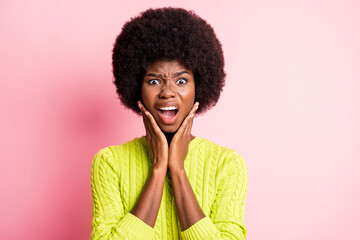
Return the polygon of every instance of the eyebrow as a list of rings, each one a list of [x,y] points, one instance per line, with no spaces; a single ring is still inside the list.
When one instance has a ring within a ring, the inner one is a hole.
[[[181,72],[177,72],[172,75],[172,77],[177,77],[181,75],[186,73],[190,75],[191,74],[187,71],[179,71]],[[160,74],[148,73],[150,74],[146,74],[146,76],[158,77],[159,78],[164,78],[164,74]]]

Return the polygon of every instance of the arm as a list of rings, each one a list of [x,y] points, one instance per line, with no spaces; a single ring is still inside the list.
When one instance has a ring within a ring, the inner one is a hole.
[[[174,136],[171,142],[169,152],[169,169],[171,174],[171,178],[173,186],[175,203],[176,205],[182,230],[186,229],[193,225],[201,219],[205,217],[205,215],[199,205],[188,180],[184,168],[184,160],[187,154],[189,144],[192,139],[191,132],[192,125],[195,113],[200,103],[196,102],[191,110]]]
[[[205,216],[200,207],[193,192],[184,170],[184,160],[187,154],[188,146],[191,139],[191,131],[194,115],[198,105],[196,103],[173,138],[169,150],[169,166],[174,192],[174,196],[181,226],[183,231],[181,234],[183,239],[246,239],[246,230],[243,222],[244,214],[244,208],[247,186],[247,168],[244,160],[234,150],[227,150],[226,155],[223,159],[220,176],[221,182],[218,188],[215,201],[211,209],[211,213],[210,218]]]
[[[139,235],[143,239],[152,239],[154,235],[154,229],[149,226],[131,213],[125,213],[123,204],[121,200],[121,196],[119,186],[119,173],[116,166],[112,152],[110,149],[106,148],[99,151],[95,156],[92,163],[91,177],[92,203],[92,221],[91,226],[92,230],[90,239],[94,240],[101,239],[115,240],[118,239],[138,239]]]
[[[181,233],[183,239],[187,240],[202,239],[221,239],[242,240],[246,239],[246,229],[243,221],[244,219],[245,202],[247,190],[248,180],[247,166],[241,156],[234,151],[230,152],[228,157],[223,160],[221,175],[221,180],[217,190],[216,196],[217,196],[211,208],[210,216],[202,219]]]
[[[116,240],[119,239],[152,239],[155,233],[153,228],[156,220],[161,201],[166,171],[158,167],[153,168],[152,172],[141,194],[137,203],[130,213],[124,213],[124,207],[120,198],[119,179],[111,150],[101,150],[94,158],[92,166],[91,179],[91,184],[93,204],[92,209],[92,229],[91,240],[100,239]]]
[[[188,229],[191,226],[197,222],[201,219],[205,217],[205,215],[202,210],[197,201],[187,177],[184,169],[180,169],[178,170],[170,170],[172,182],[173,184],[174,196],[177,209],[182,230]]]
[[[151,115],[145,108],[139,100],[138,104],[143,116],[144,126],[145,126],[147,142],[149,146],[152,155],[153,163],[153,167],[152,172],[145,187],[140,196],[137,203],[132,210],[131,213],[135,215],[149,226],[154,227],[161,202],[163,192],[163,188],[165,180],[167,170],[168,146],[166,138],[156,123],[155,119]]]
[[[132,210],[131,213],[136,216],[148,225],[154,227],[159,209],[163,192],[163,188],[167,169],[162,168],[155,168],[152,172],[144,189],[142,192],[138,201]]]
[[[124,213],[123,206],[120,198],[118,169],[116,171],[116,165],[110,150],[103,152],[100,151],[95,157],[93,161],[91,177],[92,196],[93,196],[92,230],[91,239],[152,239],[154,236],[154,227],[161,201],[167,168],[168,148],[167,142],[165,137],[157,126],[155,121],[149,113],[140,104],[147,136],[147,141],[151,151],[153,160],[153,169],[143,190],[136,204],[130,213]]]

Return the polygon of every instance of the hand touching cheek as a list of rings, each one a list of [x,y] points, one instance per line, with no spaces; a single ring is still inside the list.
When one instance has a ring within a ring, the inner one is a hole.
[[[179,170],[184,168],[184,160],[188,152],[188,147],[190,142],[193,138],[192,134],[191,136],[191,131],[194,118],[196,110],[198,109],[199,104],[197,101],[193,106],[189,113],[174,136],[171,142],[169,150],[168,161],[168,165],[170,170]]]
[[[144,124],[146,132],[146,138],[150,151],[152,155],[153,163],[153,168],[159,167],[163,169],[168,167],[168,145],[167,140],[165,136],[161,130],[153,117],[149,111],[148,112],[139,100],[138,105],[141,110]]]

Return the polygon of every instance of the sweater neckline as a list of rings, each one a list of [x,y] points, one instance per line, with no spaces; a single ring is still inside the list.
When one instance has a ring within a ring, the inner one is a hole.
[[[191,150],[201,142],[202,138],[195,136],[194,139],[191,140],[189,144],[188,151]],[[144,147],[148,148],[148,146],[147,141],[145,136],[142,136],[139,138],[138,139]]]

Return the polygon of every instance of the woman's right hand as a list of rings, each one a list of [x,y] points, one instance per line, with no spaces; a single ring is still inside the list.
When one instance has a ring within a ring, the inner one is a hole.
[[[138,101],[138,105],[142,113],[143,119],[144,124],[146,132],[146,137],[149,148],[150,149],[153,161],[153,168],[163,168],[167,169],[168,161],[168,145],[167,140],[165,136],[159,127],[151,113],[150,113],[140,101]]]

